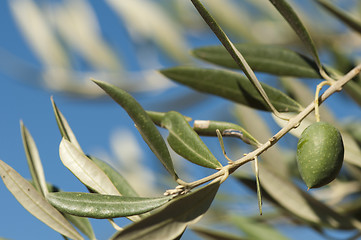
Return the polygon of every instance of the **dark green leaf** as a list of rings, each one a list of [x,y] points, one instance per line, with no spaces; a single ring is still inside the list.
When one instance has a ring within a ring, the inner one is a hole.
[[[318,72],[317,65],[309,58],[291,50],[278,46],[254,44],[235,44],[235,47],[243,54],[250,66],[255,71],[262,72],[282,76],[289,76],[309,78],[321,78]],[[200,59],[225,67],[237,69],[239,68],[232,58],[223,46],[207,46],[209,47],[204,47],[193,50],[193,55]]]
[[[269,225],[264,223],[261,223],[251,219],[252,218],[247,218],[239,216],[233,216],[232,218],[232,222],[242,230],[248,237],[248,239],[257,240],[265,240],[263,239],[272,240],[287,240],[288,238],[283,235],[278,231]]]
[[[37,147],[30,133],[24,125],[22,121],[20,123],[22,139],[25,152],[29,168],[32,178],[34,186],[44,197],[48,193],[47,189],[46,182],[44,172]]]
[[[56,208],[60,211],[69,214],[82,217],[86,217],[102,219],[106,219],[136,215],[148,212],[164,204],[169,201],[170,197],[152,198],[131,197],[107,195],[92,193],[59,192],[55,193],[50,193],[47,197],[48,201]]]
[[[348,13],[340,9],[332,4],[328,1],[322,0],[316,0],[320,5],[330,13],[336,17],[340,20],[345,24],[351,28],[359,33],[361,33],[361,22],[353,17]]]
[[[106,174],[113,184],[117,189],[121,195],[131,197],[137,197],[139,196],[124,177],[117,171],[110,166],[110,165],[105,162],[98,159],[92,156],[88,157]]]
[[[239,138],[246,143],[249,144],[256,146],[260,144],[255,138],[239,125],[232,123],[219,121],[207,120],[195,120],[194,123],[193,129],[199,134],[197,135],[208,136],[217,136],[216,132],[217,128],[221,132],[222,136],[226,136],[235,137]]]
[[[61,213],[56,210],[53,206],[49,204],[46,200],[31,184],[12,168],[4,162],[0,160],[0,175],[5,185],[8,189],[14,196],[21,205],[29,212],[41,221],[59,233],[72,239],[83,239],[81,236],[73,227],[63,216]]]
[[[51,101],[52,103],[53,109],[58,127],[62,137],[73,143],[78,149],[82,151],[82,150],[71,128],[66,119],[57,107],[54,100],[53,101],[53,97],[51,97]]]
[[[245,237],[241,237],[234,235],[230,234],[227,232],[216,231],[216,230],[204,228],[202,227],[192,227],[191,229],[199,235],[205,238],[205,239],[214,240],[246,240],[246,238]]]
[[[156,127],[149,116],[137,101],[129,94],[123,90],[115,86],[101,81],[93,80],[100,87],[122,107],[128,114],[133,120],[137,128],[148,145],[153,152],[158,158],[162,163],[169,173],[173,175],[176,180],[178,178],[174,170],[173,164],[167,147],[164,140]]]
[[[207,211],[213,200],[217,192],[220,185],[219,181],[209,184],[196,191],[177,198],[171,201],[161,208],[149,216],[129,226],[115,234],[111,239],[114,240],[144,240],[153,239],[172,240],[179,236],[184,231],[188,225],[198,221],[203,214]]]
[[[169,131],[169,135],[167,139],[169,144],[176,153],[188,160],[198,165],[214,169],[222,167],[222,166],[210,151],[186,120],[184,116],[177,112],[171,111],[166,114],[163,118],[161,124]]]
[[[150,111],[146,111],[147,113],[155,124],[159,126],[161,126],[161,122],[163,117],[165,116],[166,112],[160,112]],[[192,119],[192,118],[185,116],[183,117],[185,117],[187,121],[191,121]]]
[[[225,70],[209,69],[205,69],[193,67],[177,67],[166,69],[161,71],[162,74],[175,81],[199,91],[216,95],[257,109],[269,111],[269,109],[267,105],[251,83],[241,74]],[[291,111],[298,112],[303,109],[297,102],[290,98],[282,92],[265,84],[261,83],[270,100],[277,110],[283,112]]]
[[[292,28],[301,40],[305,46],[312,55],[316,63],[320,70],[322,68],[316,48],[308,32],[303,24],[295,12],[289,4],[284,0],[269,0],[275,7],[279,12]]]

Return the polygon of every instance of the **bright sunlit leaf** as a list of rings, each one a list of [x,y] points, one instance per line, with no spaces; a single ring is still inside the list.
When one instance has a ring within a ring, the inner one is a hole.
[[[63,215],[56,210],[53,206],[49,204],[41,194],[25,179],[12,168],[4,162],[0,160],[0,174],[3,181],[5,185],[23,207],[29,212],[41,221],[59,233],[72,239],[83,239],[70,223],[65,219]]]
[[[84,184],[93,190],[99,193],[103,194],[116,195],[120,195],[120,194],[105,173],[91,160],[82,153],[77,147],[67,140],[63,138],[60,144],[59,151],[60,156],[61,160],[66,167]]]

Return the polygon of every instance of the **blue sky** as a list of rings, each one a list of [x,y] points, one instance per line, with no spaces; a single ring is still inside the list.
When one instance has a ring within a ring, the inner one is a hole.
[[[141,147],[146,148],[130,119],[120,107],[107,98],[96,100],[83,99],[52,91],[22,81],[5,71],[11,69],[11,73],[17,72],[17,66],[7,54],[9,53],[41,70],[42,65],[20,33],[10,13],[8,1],[0,1],[0,31],[3,33],[0,38],[0,70],[0,103],[0,158],[11,166],[23,176],[29,179],[30,175],[27,166],[20,133],[19,121],[22,120],[31,133],[37,144],[44,167],[47,180],[68,191],[86,191],[83,187],[67,169],[61,164],[58,153],[58,149],[61,138],[56,124],[49,97],[54,96],[54,100],[71,125],[80,143],[86,151],[94,154],[105,152],[112,156],[112,152],[110,140],[113,132],[118,129],[130,129],[140,143]],[[22,239],[26,237],[32,239],[61,239],[60,235],[30,215],[14,198],[5,187],[4,184],[0,183],[0,237],[12,239]],[[157,102],[170,97],[175,100],[171,102],[176,104],[175,108],[183,113],[197,119],[203,119],[210,118],[218,120],[229,120],[231,115],[228,111],[221,115],[213,114],[232,107],[227,102],[215,97],[200,97],[197,104],[190,108],[184,108],[184,104],[182,96],[188,96],[195,97],[194,92],[183,87],[174,87],[165,92],[159,92],[144,94],[134,93],[134,95],[146,109],[161,111],[173,110],[171,105],[164,103],[159,106]],[[140,67],[132,53],[135,49],[127,37],[122,36],[127,33],[113,12],[109,11],[108,6],[100,1],[90,1],[95,8],[105,37],[118,51],[123,51],[127,61],[127,68],[137,71]],[[361,119],[361,110],[345,96],[338,93],[327,102],[340,119]],[[98,239],[106,239],[115,231],[106,221],[94,220],[94,229]],[[143,155],[152,160],[146,164],[158,174],[166,174],[157,161],[147,149]],[[187,37],[193,46],[197,46],[218,43],[211,34],[208,39],[199,39],[191,35]],[[302,236],[312,236],[315,240],[317,235],[310,231],[301,229]],[[173,65],[176,63],[167,57],[162,56],[160,61]],[[217,148],[219,143],[208,139],[206,142]],[[291,230],[284,227],[283,231],[289,236]],[[213,151],[222,156],[219,149]],[[295,144],[294,139],[290,144]]]

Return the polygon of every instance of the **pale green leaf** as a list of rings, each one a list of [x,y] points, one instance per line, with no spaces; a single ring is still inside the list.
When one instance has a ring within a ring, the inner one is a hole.
[[[84,155],[77,147],[67,140],[63,138],[60,144],[59,151],[60,156],[61,160],[66,167],[84,184],[96,192],[103,194],[116,195],[120,195],[120,194],[115,187],[106,174],[91,160]]]
[[[309,58],[298,53],[280,46],[253,44],[235,44],[235,47],[241,52],[242,52],[248,63],[253,70],[257,72],[262,72],[280,76],[290,76],[308,78],[321,78],[316,64]],[[239,67],[232,58],[223,46],[210,46],[193,49],[192,54],[196,57],[214,64],[229,68],[238,69]]]
[[[165,142],[160,133],[154,124],[151,119],[142,107],[132,96],[123,90],[112,85],[101,81],[93,80],[96,84],[100,87],[111,97],[125,110],[135,123],[137,128],[141,134],[143,138],[153,152],[172,176],[176,179],[178,178],[175,172],[173,165],[172,160]]]
[[[240,74],[235,72],[225,70],[213,69],[206,69],[194,67],[176,67],[167,69],[161,71],[162,74],[174,81],[192,88],[199,91],[219,96],[250,107],[262,110],[269,111],[268,105],[264,102],[262,98],[247,78]],[[263,88],[268,96],[270,100],[277,110],[283,112],[291,111],[298,112],[303,108],[298,103],[279,90],[262,83]]]
[[[51,97],[51,101],[52,103],[53,109],[58,127],[62,137],[71,142],[80,150],[82,151],[82,150],[71,128],[66,119],[57,107],[54,100],[53,101],[53,97]]]
[[[336,17],[352,29],[358,32],[359,33],[361,33],[361,21],[360,21],[346,12],[333,5],[330,1],[320,0],[316,0],[323,8]]]
[[[266,224],[267,223],[258,222],[250,218],[243,217],[239,216],[232,216],[231,219],[232,223],[238,227],[246,234],[247,238],[247,239],[258,240],[265,240],[263,239],[272,240],[286,240],[290,238],[288,238],[282,234],[277,230],[270,225]]]
[[[121,195],[131,197],[137,197],[138,195],[136,192],[125,178],[117,171],[108,164],[107,163],[92,156],[89,156],[89,160],[90,159],[106,174],[113,184],[117,189]]]
[[[170,197],[150,198],[107,195],[92,193],[61,192],[60,192],[55,193],[50,193],[47,197],[48,201],[56,208],[60,211],[69,214],[81,217],[86,217],[102,219],[116,218],[136,215],[151,211],[152,210],[161,206],[170,200]]]
[[[183,233],[187,226],[199,220],[206,212],[210,206],[217,192],[220,185],[219,181],[210,183],[206,186],[201,188],[198,190],[176,198],[157,210],[149,216],[131,225],[116,233],[111,239],[114,240],[145,240],[152,239],[173,240]]]
[[[41,194],[25,179],[12,168],[4,162],[0,160],[0,174],[3,181],[5,185],[23,207],[38,219],[43,222],[51,228],[63,235],[68,237],[72,239],[83,239],[81,236],[65,218],[53,206],[49,204]]]
[[[165,127],[169,132],[167,140],[172,149],[181,156],[190,161],[198,165],[214,169],[223,167],[213,155],[204,143],[199,136],[193,129],[186,120],[184,116],[179,113],[174,111],[169,111],[163,118],[161,123],[162,127]]]
[[[321,69],[322,68],[320,60],[315,46],[314,43],[307,30],[291,6],[284,0],[269,0],[275,7],[296,33],[305,46],[312,55],[319,69]]]
[[[35,188],[44,196],[48,193],[43,167],[40,158],[38,150],[34,140],[31,135],[30,133],[24,125],[22,121],[21,120],[20,124],[22,139],[25,152],[29,168],[34,184]]]

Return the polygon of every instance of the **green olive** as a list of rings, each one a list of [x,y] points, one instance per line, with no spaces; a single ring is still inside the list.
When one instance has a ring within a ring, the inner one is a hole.
[[[333,181],[337,176],[342,166],[344,155],[344,147],[341,134],[335,127],[328,123],[324,122],[318,122],[310,125],[303,131],[297,145],[297,163],[300,174],[308,189],[321,187]]]

